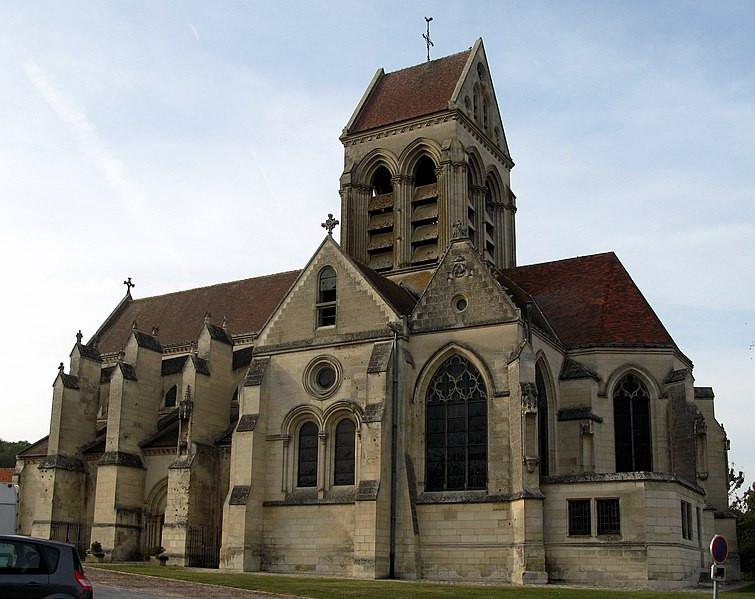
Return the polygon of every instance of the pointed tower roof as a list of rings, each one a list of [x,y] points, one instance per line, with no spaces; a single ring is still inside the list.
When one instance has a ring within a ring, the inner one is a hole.
[[[394,123],[446,110],[466,65],[473,52],[473,48],[462,52],[386,74],[380,68],[347,127],[347,133],[352,134]]]

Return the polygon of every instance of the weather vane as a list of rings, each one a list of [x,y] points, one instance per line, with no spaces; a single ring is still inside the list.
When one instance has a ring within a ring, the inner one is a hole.
[[[424,17],[427,25],[427,32],[421,36],[425,39],[427,48],[427,61],[430,62],[430,47],[435,45],[431,40],[430,35],[430,28],[429,30],[430,23],[433,19],[433,17]]]

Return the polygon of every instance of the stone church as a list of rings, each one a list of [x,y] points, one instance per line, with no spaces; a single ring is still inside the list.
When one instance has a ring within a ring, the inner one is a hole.
[[[20,531],[35,536],[67,539],[84,547],[99,541],[108,560],[136,559],[163,546],[169,564],[216,567],[234,571],[301,572],[368,578],[450,579],[657,585],[695,584],[710,566],[707,545],[715,532],[731,539],[728,578],[737,576],[735,523],[727,509],[727,437],[715,418],[713,389],[694,385],[692,361],[680,350],[613,252],[520,267],[516,259],[516,197],[510,185],[512,162],[482,40],[469,50],[391,73],[378,70],[341,134],[346,163],[341,180],[340,244],[332,235],[336,219],[327,218],[323,241],[303,269],[145,298],[127,293],[87,343],[79,332],[67,366],[61,363],[54,381],[50,433],[19,456],[15,475],[22,494]]]

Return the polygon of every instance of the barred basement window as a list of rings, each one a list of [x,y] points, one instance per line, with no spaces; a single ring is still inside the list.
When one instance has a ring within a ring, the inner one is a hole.
[[[320,272],[319,279],[317,302],[317,327],[332,326],[336,324],[336,285],[337,279],[335,270],[331,267],[327,266]]]
[[[487,394],[485,384],[479,371],[466,359],[458,355],[451,355],[439,368],[430,381],[426,396],[426,491],[484,489],[487,481]]]
[[[166,408],[171,407],[175,407],[176,403],[177,393],[177,386],[173,385],[168,391],[165,395],[164,401],[164,405]]]
[[[620,525],[620,518],[619,499],[596,499],[597,509],[597,535],[620,534],[621,530]]]
[[[690,503],[682,500],[681,503],[681,512],[682,534],[683,539],[692,540],[693,538],[692,512]]]
[[[652,471],[649,394],[646,386],[638,377],[632,374],[627,374],[618,384],[613,394],[616,472]]]
[[[345,419],[340,421],[336,427],[335,434],[334,485],[353,485],[355,477],[355,423],[349,419]]]
[[[318,430],[317,425],[312,422],[306,422],[300,427],[298,438],[298,451],[297,486],[302,487],[315,487],[317,483],[318,441]]]
[[[581,499],[579,500],[568,500],[568,523],[570,536],[587,536],[591,535],[591,524],[590,503],[590,499]]]

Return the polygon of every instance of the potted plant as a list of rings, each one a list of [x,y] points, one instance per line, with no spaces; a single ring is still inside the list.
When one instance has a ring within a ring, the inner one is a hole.
[[[150,560],[150,562],[153,558],[158,559],[161,554],[165,551],[163,547],[161,546],[154,546],[149,548],[147,553]]]
[[[91,543],[89,552],[94,559],[99,563],[103,562],[105,554],[99,541],[95,541]]]

